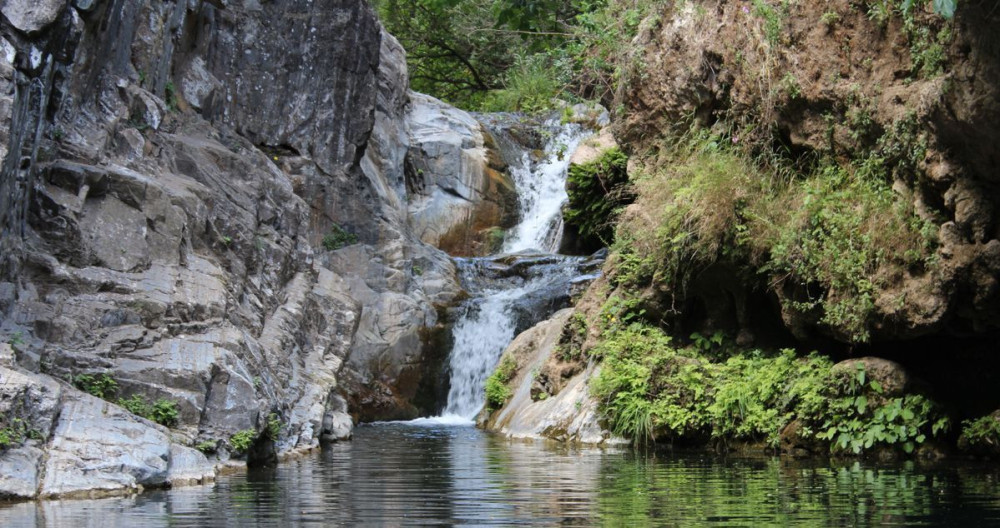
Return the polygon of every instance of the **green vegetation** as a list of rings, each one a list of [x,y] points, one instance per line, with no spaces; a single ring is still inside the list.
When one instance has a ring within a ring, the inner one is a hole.
[[[257,435],[255,429],[245,429],[233,434],[229,440],[229,444],[235,454],[241,454],[246,452],[251,446],[256,439]]]
[[[682,298],[693,275],[716,262],[725,262],[743,271],[750,282],[755,277],[769,277],[767,287],[777,291],[787,310],[800,313],[854,342],[868,341],[877,295],[896,282],[906,272],[925,272],[933,268],[937,226],[930,220],[917,217],[909,200],[900,200],[889,185],[893,178],[912,175],[925,149],[910,115],[887,129],[871,150],[859,153],[857,160],[844,164],[825,158],[804,174],[778,160],[757,159],[727,137],[695,129],[646,159],[643,165],[655,168],[653,173],[636,177],[640,213],[622,217],[608,275],[612,284],[635,292],[655,283],[664,285],[671,296]],[[782,285],[796,286],[792,294],[783,293]]]
[[[128,398],[120,398],[116,403],[135,415],[145,418],[167,427],[172,427],[177,425],[179,418],[179,411],[177,403],[168,399],[162,398],[158,399],[154,402],[150,403],[146,397],[140,394],[135,394]]]
[[[630,44],[642,20],[667,4],[664,0],[649,2],[632,0],[452,0],[379,0],[374,3],[386,28],[398,38],[406,50],[412,89],[430,94],[467,109],[478,110],[513,110],[531,112],[554,109],[553,99],[597,99],[609,103],[619,83],[635,70],[636,61]]]
[[[859,363],[855,372],[845,372],[831,380],[840,396],[827,402],[823,422],[815,438],[833,442],[832,449],[842,451],[849,450],[856,454],[875,445],[893,445],[901,447],[906,453],[912,453],[916,446],[924,442],[928,434],[935,436],[951,427],[948,418],[940,414],[935,404],[921,395],[911,394],[893,398],[884,398],[882,386],[875,380],[867,380],[864,366]]]
[[[621,150],[616,147],[606,151],[597,159],[589,163],[570,166],[567,183],[568,204],[563,211],[563,219],[567,224],[576,226],[582,238],[599,241],[603,245],[610,245],[614,238],[614,224],[622,209],[634,200],[634,194],[629,183],[626,167],[628,158]]]
[[[328,234],[323,239],[322,244],[325,249],[331,251],[358,243],[358,237],[353,233],[347,231],[338,224],[333,224]]]
[[[267,418],[266,422],[265,431],[266,436],[272,440],[278,440],[283,427],[283,424],[278,414],[274,413],[270,413]]]
[[[112,397],[117,393],[119,388],[117,383],[111,375],[107,373],[99,374],[79,374],[73,377],[73,382],[74,386],[81,390],[99,398],[108,399]]]
[[[973,420],[967,420],[962,422],[962,429],[959,444],[963,447],[975,449],[987,449],[995,451],[1000,450],[1000,418],[992,414]]]
[[[11,418],[5,415],[0,415],[0,449],[5,449],[18,446],[22,444],[30,437],[38,436],[37,431],[30,430],[25,422],[20,418],[15,417]]]
[[[213,440],[204,440],[196,445],[195,448],[205,454],[211,454],[217,452],[217,441]]]
[[[517,369],[517,364],[512,356],[505,354],[501,359],[496,369],[486,380],[485,388],[487,409],[491,411],[502,407],[512,395],[512,390],[508,385],[516,373]]]
[[[866,380],[863,368],[844,376],[833,370],[831,360],[816,354],[798,358],[791,349],[769,354],[761,351],[739,351],[722,360],[713,360],[694,347],[678,348],[662,330],[635,322],[627,327],[611,330],[590,354],[603,359],[602,369],[590,387],[611,430],[638,443],[665,439],[697,442],[739,440],[777,447],[784,428],[797,419],[799,436],[827,443],[832,451],[858,453],[874,447],[896,447],[910,454],[916,445],[947,430],[948,421],[931,401],[916,393],[894,398],[883,398],[881,386],[875,380]]]
[[[179,102],[176,88],[172,81],[168,81],[165,86],[164,91],[165,101],[169,112],[177,112],[179,109]]]

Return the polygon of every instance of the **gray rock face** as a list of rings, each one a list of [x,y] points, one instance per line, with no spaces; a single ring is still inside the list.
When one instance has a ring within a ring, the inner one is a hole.
[[[37,434],[0,453],[0,493],[17,497],[118,493],[145,487],[212,479],[217,464],[232,464],[231,435],[245,429],[262,436],[269,421],[280,421],[279,437],[259,444],[285,454],[310,449],[321,441],[349,438],[354,420],[413,416],[428,409],[427,387],[436,367],[430,344],[443,329],[437,312],[460,294],[453,261],[414,232],[407,204],[427,197],[412,190],[405,170],[411,147],[405,53],[395,40],[382,32],[368,3],[343,0],[277,0],[266,2],[117,1],[76,3],[29,35],[8,14],[4,35],[22,35],[0,42],[0,138],[5,156],[0,173],[0,341],[12,343],[1,374],[16,382],[0,389],[0,420],[22,418]],[[113,376],[118,388],[106,398],[136,397],[174,402],[179,421],[170,431],[66,384],[83,374]],[[460,140],[435,155],[435,185],[457,187],[468,176],[444,172],[469,168],[463,151],[483,148]],[[335,227],[356,235],[358,241],[339,248],[323,244]],[[476,182],[466,182],[468,208],[486,196]],[[210,460],[190,447],[202,444],[219,447]],[[29,4],[37,12],[51,2],[6,2],[3,9]],[[432,221],[449,222],[460,217],[449,212]]]
[[[35,33],[53,23],[64,9],[66,4],[66,0],[3,0],[0,10],[15,28],[25,33]]]
[[[491,151],[492,139],[473,116],[426,95],[411,93],[411,103],[407,117],[410,147],[407,159],[407,188],[411,196],[409,204],[410,226],[423,241],[442,248],[454,255],[468,256],[488,253],[490,248],[484,245],[485,230],[496,226],[511,227],[516,215],[516,195],[513,183],[503,170],[498,153]]]

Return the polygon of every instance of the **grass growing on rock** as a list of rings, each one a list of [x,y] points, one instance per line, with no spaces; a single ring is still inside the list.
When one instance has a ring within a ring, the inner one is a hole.
[[[628,158],[618,147],[606,151],[597,159],[588,163],[570,166],[567,181],[568,202],[563,211],[564,223],[577,226],[581,237],[598,240],[605,245],[609,245],[614,237],[614,223],[624,207],[634,199],[626,169]]]
[[[501,408],[512,395],[512,390],[509,386],[509,383],[513,378],[517,371],[517,363],[513,357],[505,354],[501,359],[496,369],[487,379],[485,385],[486,401],[487,409],[490,411]]]
[[[847,342],[867,342],[878,315],[876,300],[908,273],[924,273],[932,267],[937,225],[916,215],[909,200],[897,197],[890,184],[894,175],[910,170],[922,153],[919,139],[903,121],[884,134],[876,147],[850,163],[824,159],[801,171],[777,161],[756,159],[727,136],[700,130],[692,131],[646,155],[635,178],[638,191],[637,202],[626,210],[618,227],[609,277],[613,285],[635,290],[661,284],[674,299],[683,299],[692,277],[714,263],[725,262],[777,294],[785,310],[799,313]]]

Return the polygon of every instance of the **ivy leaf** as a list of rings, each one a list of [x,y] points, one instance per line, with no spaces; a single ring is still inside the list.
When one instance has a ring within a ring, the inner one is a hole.
[[[870,383],[870,387],[878,394],[882,394],[884,390],[881,384],[876,380],[872,380]]]
[[[953,18],[956,7],[956,0],[933,0],[933,8],[936,13],[947,19]]]
[[[908,454],[912,453],[914,449],[914,445],[912,441],[908,441],[903,444],[903,448],[906,453]]]
[[[908,408],[904,408],[903,410],[902,408],[902,417],[904,421],[909,421],[914,419],[914,414],[912,410]]]
[[[855,403],[858,413],[861,414],[865,413],[867,406],[868,402],[867,398],[863,395],[856,397]]]

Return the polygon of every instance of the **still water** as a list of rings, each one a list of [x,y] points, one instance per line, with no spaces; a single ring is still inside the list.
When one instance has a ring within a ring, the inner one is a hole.
[[[1000,526],[1000,468],[952,461],[944,465],[923,468],[911,462],[892,466],[814,460],[805,463],[773,458],[737,458],[675,452],[643,453],[630,450],[579,449],[509,441],[466,426],[384,424],[358,427],[354,441],[330,446],[321,454],[285,464],[273,470],[226,477],[211,485],[148,492],[131,498],[23,503],[0,508],[0,526],[188,527],[215,526],[247,528],[260,526],[447,525],[759,526]]]

